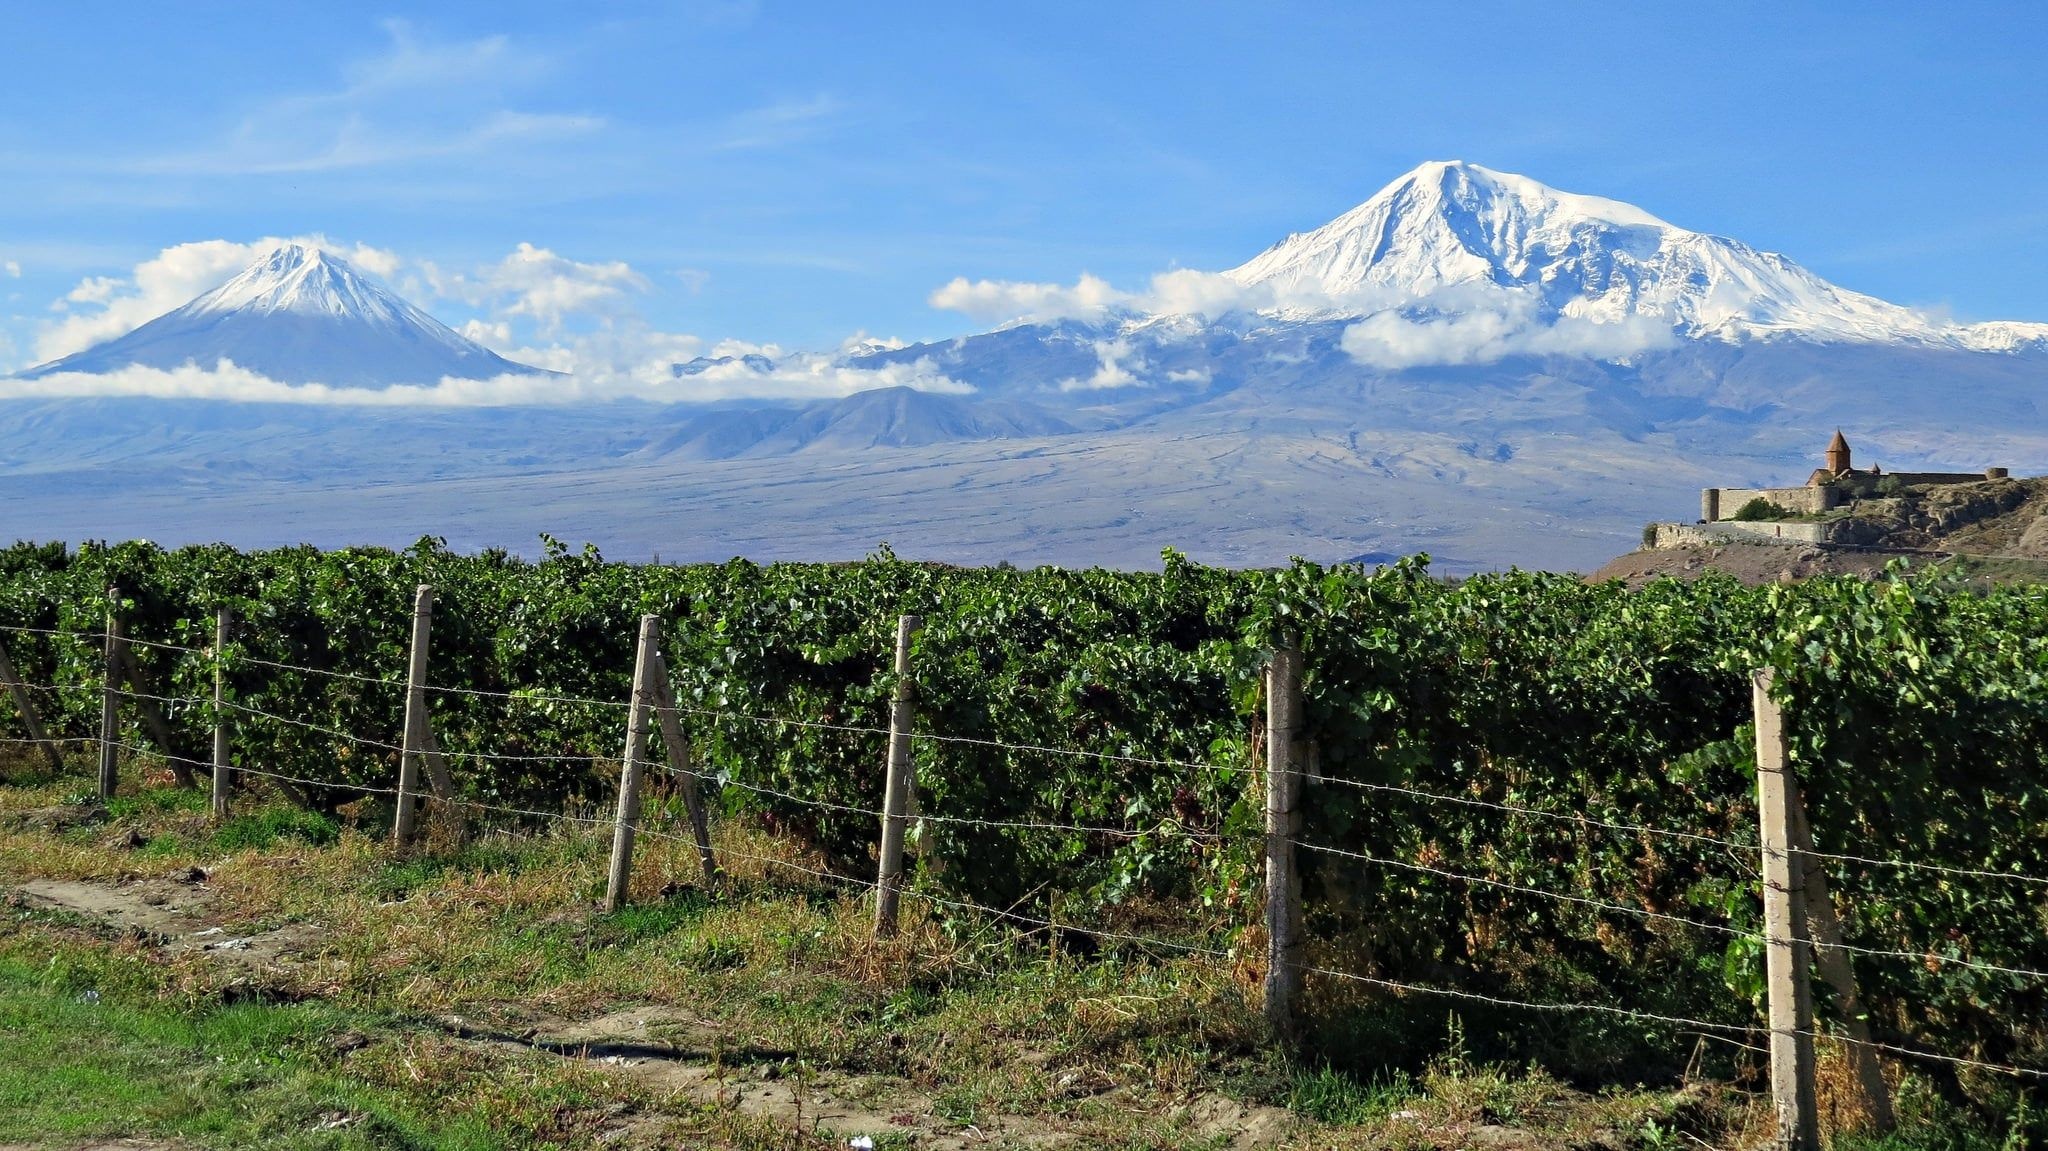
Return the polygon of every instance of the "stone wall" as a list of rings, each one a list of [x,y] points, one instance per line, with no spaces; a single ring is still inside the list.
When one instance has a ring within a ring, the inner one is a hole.
[[[1703,492],[1702,505],[1703,518],[1713,522],[1725,522],[1751,500],[1761,498],[1786,509],[1793,514],[1818,514],[1840,505],[1843,495],[1833,487],[1766,488],[1765,489],[1731,488],[1707,489]],[[1711,509],[1717,513],[1711,518],[1704,514]]]
[[[1744,522],[1724,521],[1712,524],[1658,523],[1652,525],[1650,547],[1658,549],[1716,546],[1733,542],[1832,544],[1859,544],[1859,525],[1854,521],[1839,520],[1827,522]]]

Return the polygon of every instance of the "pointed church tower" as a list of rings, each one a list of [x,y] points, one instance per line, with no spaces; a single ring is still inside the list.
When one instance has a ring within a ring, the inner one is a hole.
[[[1851,448],[1839,428],[1827,446],[1825,456],[1826,470],[1837,475],[1851,471],[1852,466],[1851,461]]]

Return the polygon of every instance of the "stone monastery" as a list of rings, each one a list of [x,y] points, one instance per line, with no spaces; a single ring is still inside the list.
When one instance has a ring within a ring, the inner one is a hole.
[[[1875,465],[1862,471],[1853,467],[1851,448],[1839,428],[1826,448],[1823,466],[1813,471],[1804,487],[1778,488],[1707,488],[1702,491],[1701,522],[1709,524],[1725,522],[1750,501],[1760,498],[1798,515],[1815,515],[1856,500],[1904,487],[1972,483],[2008,478],[2008,468],[1992,467],[1980,472],[1885,472]]]

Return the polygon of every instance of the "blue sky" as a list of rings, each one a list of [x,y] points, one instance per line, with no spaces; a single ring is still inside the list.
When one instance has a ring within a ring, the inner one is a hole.
[[[1969,319],[2048,319],[2048,14],[2037,4],[1037,4],[491,4],[372,9],[351,5],[7,6],[0,58],[0,370],[36,361],[65,322],[120,296],[138,315],[229,258],[225,247],[191,267],[158,256],[180,245],[317,234],[378,253],[391,279],[447,321],[500,325],[507,346],[600,327],[828,349],[857,331],[914,340],[972,330],[973,320],[929,306],[931,291],[954,277],[1071,282],[1084,271],[1133,287],[1168,267],[1223,268],[1342,212],[1423,159],[1459,158],[1639,205],[1671,221],[1783,252],[1843,286]]]

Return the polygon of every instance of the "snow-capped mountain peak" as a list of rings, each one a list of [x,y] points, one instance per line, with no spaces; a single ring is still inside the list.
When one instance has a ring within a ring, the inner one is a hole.
[[[1294,234],[1227,274],[1245,285],[1312,286],[1337,298],[1371,288],[1395,288],[1418,295],[1448,286],[1479,282],[1505,285],[1525,280],[1536,266],[1555,264],[1559,255],[1596,249],[1655,250],[1666,234],[1681,231],[1645,212],[1617,201],[1559,192],[1528,178],[1458,161],[1432,161],[1416,167],[1355,208],[1311,232]]]
[[[1813,340],[1929,343],[1983,350],[2048,340],[2048,325],[2002,324],[1995,331],[1945,324],[1922,313],[1833,285],[1782,255],[1757,250],[1739,241],[1682,228],[1620,201],[1560,191],[1528,178],[1456,160],[1422,164],[1323,227],[1290,236],[1226,275],[1281,302],[1280,312],[1363,315],[1394,308],[1436,314],[1502,310],[1548,322],[1569,318],[1597,323],[1655,322],[1687,337],[1732,340],[1793,336]]]
[[[297,243],[283,245],[243,270],[222,286],[195,299],[179,311],[194,315],[244,310],[263,313],[280,312],[342,316],[396,323],[415,309],[363,277],[350,263],[321,249]]]
[[[434,384],[445,378],[482,379],[511,374],[553,374],[510,361],[454,331],[357,270],[344,258],[308,245],[289,242],[255,261],[226,283],[116,339],[23,373],[29,379],[64,373],[105,374],[136,366],[170,371],[190,364],[208,370],[225,361],[283,383],[368,387]]]

